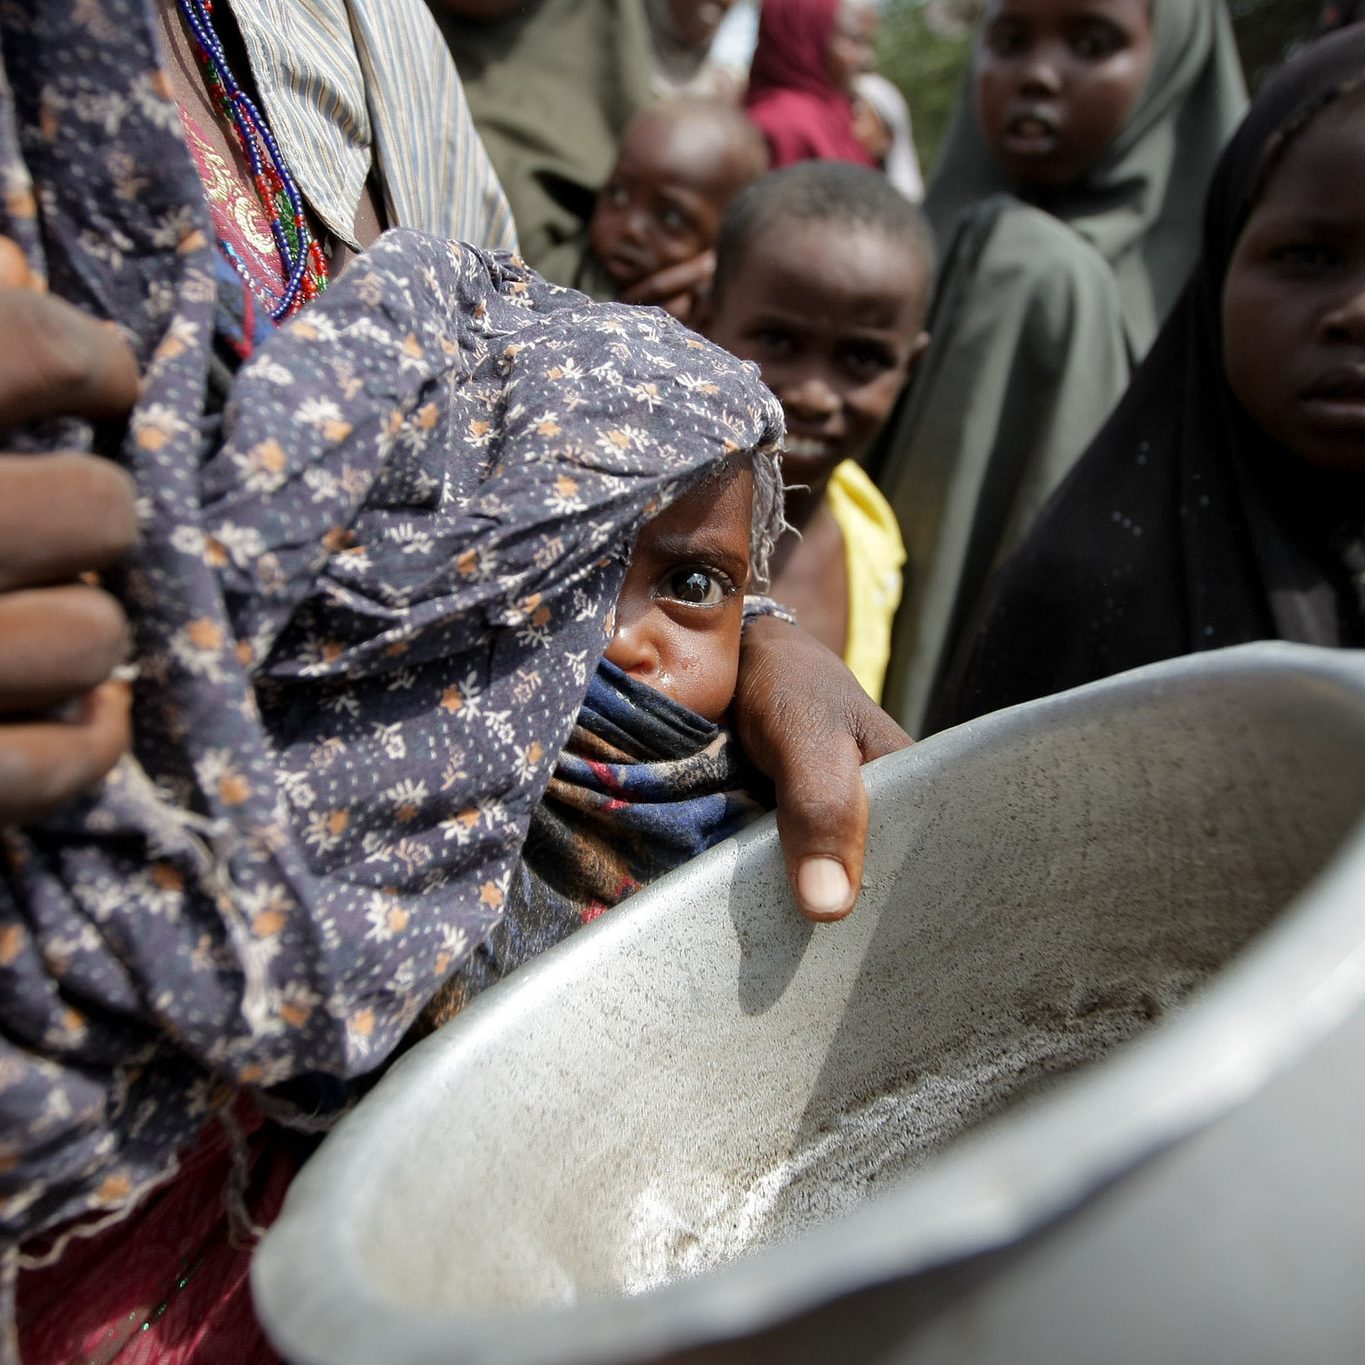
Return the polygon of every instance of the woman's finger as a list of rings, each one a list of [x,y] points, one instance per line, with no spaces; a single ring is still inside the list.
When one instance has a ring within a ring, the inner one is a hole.
[[[789,880],[802,914],[820,922],[843,918],[854,908],[861,886],[867,825],[867,806],[860,765],[911,744],[910,737],[868,697],[839,658],[794,626],[768,618],[750,623],[745,632],[736,714],[741,738],[754,762],[774,781],[779,829]]]
[[[0,715],[42,711],[81,696],[105,681],[128,654],[129,625],[117,601],[101,589],[83,584],[70,584],[43,589],[19,591],[0,595]]]
[[[131,692],[125,683],[107,682],[88,694],[62,718],[0,725],[0,824],[27,824],[40,820],[97,783],[113,767],[129,745]]]
[[[41,283],[31,272],[28,261],[21,249],[11,238],[0,236],[0,289],[19,288],[41,289]]]
[[[0,288],[0,428],[50,416],[73,415],[97,421],[125,416],[138,395],[138,374],[132,351],[117,330],[91,318],[63,300],[27,287]]]
[[[107,567],[126,554],[137,538],[134,483],[122,469],[99,457],[71,452],[48,455],[0,455],[0,591],[67,581],[86,571]]]

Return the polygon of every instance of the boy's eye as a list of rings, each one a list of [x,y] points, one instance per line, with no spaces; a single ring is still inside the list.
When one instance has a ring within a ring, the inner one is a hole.
[[[1104,20],[1094,19],[1084,24],[1073,36],[1071,46],[1076,55],[1085,61],[1102,61],[1122,50],[1126,45],[1126,37],[1118,27]]]
[[[1016,55],[1026,47],[1026,32],[1023,25],[1015,21],[1007,19],[998,19],[990,25],[986,31],[984,45],[992,55],[1004,57]]]
[[[623,186],[613,183],[608,183],[601,191],[602,199],[610,206],[616,208],[623,208],[628,203],[628,194]]]
[[[662,228],[669,233],[684,233],[692,230],[693,226],[690,216],[675,207],[664,206],[657,217]]]
[[[883,347],[867,344],[848,347],[843,354],[843,362],[849,373],[860,379],[871,379],[893,368],[895,364],[895,357]]]
[[[751,334],[752,341],[765,352],[773,356],[783,356],[791,354],[795,349],[795,340],[790,333],[779,328],[769,327],[761,327],[754,330]]]
[[[689,566],[673,571],[663,585],[663,595],[673,600],[691,605],[706,606],[718,605],[727,596],[726,585],[714,572],[698,566]]]

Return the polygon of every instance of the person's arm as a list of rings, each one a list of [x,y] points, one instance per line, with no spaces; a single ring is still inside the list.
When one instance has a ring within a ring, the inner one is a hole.
[[[910,745],[912,739],[868,697],[841,659],[796,626],[767,615],[746,624],[734,714],[740,738],[753,761],[775,783],[779,831],[790,882],[802,914],[817,922],[842,919],[854,908],[861,886],[867,825],[867,801],[859,770],[862,764]]]
[[[123,470],[97,457],[72,452],[43,455],[0,453],[0,825],[38,821],[101,779],[130,743],[128,687],[108,679],[127,649],[127,621],[113,597],[77,576],[112,564],[130,548],[136,536],[133,484]],[[136,396],[138,380],[132,354],[118,333],[33,288],[22,256],[9,240],[0,242],[0,430],[38,418],[73,415],[102,420],[126,414]]]

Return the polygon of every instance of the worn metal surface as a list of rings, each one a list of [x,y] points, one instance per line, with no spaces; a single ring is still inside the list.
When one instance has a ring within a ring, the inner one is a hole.
[[[873,816],[865,898],[850,922],[812,928],[793,913],[770,821],[681,870],[503,984],[397,1066],[302,1172],[253,1266],[257,1305],[274,1340],[296,1365],[453,1362],[1013,1362],[1331,1362],[1356,1359],[1365,1336],[1365,1161],[1365,833],[1365,657],[1261,644],[1157,666],[975,722],[868,769]]]

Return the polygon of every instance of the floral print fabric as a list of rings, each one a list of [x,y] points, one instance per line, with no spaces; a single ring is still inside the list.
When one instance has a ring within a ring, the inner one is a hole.
[[[142,394],[123,437],[96,445],[132,471],[140,490],[141,544],[124,572],[108,578],[135,623],[135,752],[93,797],[36,829],[4,831],[0,927],[0,1229],[7,1245],[74,1219],[120,1209],[173,1169],[175,1157],[235,1086],[318,1108],[384,1059],[429,996],[499,920],[519,847],[592,674],[634,530],[692,479],[737,450],[776,450],[781,413],[750,367],[693,336],[660,312],[599,305],[545,283],[514,259],[407,232],[391,232],[238,370],[221,411],[212,398],[219,271],[199,185],[156,55],[149,10],[136,0],[51,0],[0,9],[0,222],[58,294],[124,326],[145,366]],[[92,445],[92,433],[69,423],[10,436],[10,446]]]

